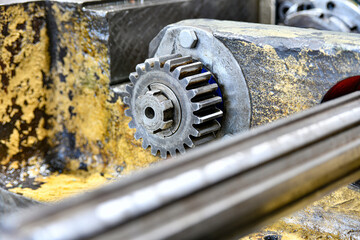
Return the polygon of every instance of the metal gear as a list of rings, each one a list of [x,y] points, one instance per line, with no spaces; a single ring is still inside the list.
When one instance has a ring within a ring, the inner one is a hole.
[[[173,157],[178,153],[184,153],[187,148],[191,148],[215,139],[215,133],[220,129],[221,125],[216,119],[222,117],[223,112],[215,106],[222,102],[222,98],[214,93],[218,88],[217,83],[208,83],[213,74],[207,71],[204,72],[202,62],[194,61],[191,56],[182,56],[177,54],[161,57],[148,59],[143,63],[136,66],[136,72],[130,74],[130,79],[131,83],[125,87],[129,95],[124,97],[124,103],[130,107],[124,113],[132,119],[129,124],[129,128],[136,128],[135,139],[143,139],[142,147],[146,150],[150,145],[152,154],[157,155],[159,151],[162,158],[166,158],[169,152]]]

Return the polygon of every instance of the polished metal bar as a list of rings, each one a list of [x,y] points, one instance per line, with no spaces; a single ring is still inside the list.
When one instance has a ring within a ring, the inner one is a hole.
[[[20,215],[9,216],[1,223],[4,239],[82,239],[86,238],[117,239],[215,239],[227,237],[239,237],[275,218],[300,208],[340,186],[360,178],[360,92],[357,92],[290,117],[256,129],[244,134],[217,141],[178,158],[162,162],[155,166],[117,182],[80,197],[66,201],[56,206],[43,208]]]

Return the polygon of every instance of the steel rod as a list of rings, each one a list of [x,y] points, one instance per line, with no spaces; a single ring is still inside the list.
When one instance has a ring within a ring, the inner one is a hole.
[[[44,207],[24,214],[7,217],[1,226],[6,239],[82,239],[86,238],[117,239],[215,239],[227,237],[239,237],[264,224],[273,219],[300,208],[340,186],[360,178],[360,92],[349,95],[287,118],[228,139],[218,141],[190,152],[182,157],[161,162],[157,165],[92,192],[51,207]]]

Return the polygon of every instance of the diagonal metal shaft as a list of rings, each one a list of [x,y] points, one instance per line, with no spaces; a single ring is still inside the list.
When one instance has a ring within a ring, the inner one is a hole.
[[[104,239],[216,239],[231,236],[239,237],[275,218],[300,208],[339,186],[360,178],[360,91],[279,121],[228,139],[215,142],[176,159],[164,162],[154,167],[88,194],[52,207],[39,209],[28,214],[16,215],[6,218],[1,227],[4,232],[5,239],[81,239],[90,237]]]

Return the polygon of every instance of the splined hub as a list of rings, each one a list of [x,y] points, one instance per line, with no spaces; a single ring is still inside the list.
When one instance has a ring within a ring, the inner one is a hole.
[[[217,83],[208,83],[213,74],[207,71],[204,72],[202,63],[195,61],[189,56],[183,57],[178,54],[145,60],[145,63],[137,65],[136,72],[130,74],[131,83],[125,88],[129,94],[123,101],[130,107],[124,113],[132,119],[129,125],[132,128],[136,128],[135,139],[143,138],[143,146],[146,150],[150,145],[152,154],[156,155],[159,151],[162,158],[166,158],[169,152],[174,157],[177,152],[183,153],[189,148],[205,143],[215,138],[215,134],[221,127],[219,123],[216,119],[221,118],[224,113],[215,106],[223,101],[220,96],[216,96],[215,92],[218,88]]]
[[[173,97],[172,100],[167,97],[169,95],[174,95],[169,88],[167,93],[155,87],[160,85],[162,89],[168,88],[162,84],[155,84],[149,86],[150,90],[146,92],[146,94],[139,96],[136,102],[136,118],[139,119],[139,123],[150,133],[154,134],[158,133],[165,137],[171,135],[170,129],[175,126],[174,121],[174,111],[179,111],[179,109],[174,109],[174,105],[173,102],[178,103],[175,105],[179,106],[177,99]],[[175,122],[179,123],[179,120]]]

